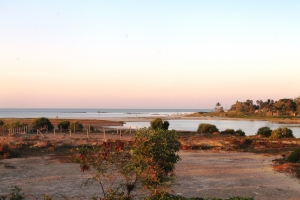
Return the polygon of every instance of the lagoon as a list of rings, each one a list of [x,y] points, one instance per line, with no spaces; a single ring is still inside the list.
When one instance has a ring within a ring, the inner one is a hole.
[[[285,124],[273,123],[268,121],[246,120],[168,120],[170,123],[169,129],[188,131],[196,131],[200,123],[207,123],[216,125],[217,128],[221,131],[222,131],[228,128],[236,130],[238,129],[242,129],[246,134],[247,135],[255,135],[257,131],[260,127],[267,126],[271,128],[272,130],[277,128],[280,127],[286,127],[290,128],[293,132],[294,136],[298,138],[300,137],[300,124]],[[126,122],[125,126],[129,127],[130,126],[136,128],[134,127],[140,128],[144,126],[146,127],[150,126],[150,122]]]

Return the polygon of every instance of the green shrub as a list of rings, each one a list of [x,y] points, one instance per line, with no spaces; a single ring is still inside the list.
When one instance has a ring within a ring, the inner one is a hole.
[[[169,126],[170,125],[168,121],[162,121],[162,120],[161,118],[157,118],[153,120],[150,122],[150,127],[153,129],[157,129],[159,128],[164,130],[168,130]]]
[[[222,134],[226,134],[233,135],[235,134],[235,130],[233,129],[226,129],[226,130],[221,132]]]
[[[40,129],[40,130],[48,128],[48,130],[53,130],[54,127],[48,118],[42,117],[40,118],[33,119],[35,120],[32,123],[32,128],[36,129]]]
[[[245,136],[245,132],[244,132],[240,129],[239,128],[236,132],[234,129],[226,129],[226,130],[221,132],[221,134],[235,135],[244,136]]]
[[[293,131],[291,129],[284,127],[280,127],[276,129],[271,132],[271,136],[269,137],[274,138],[294,138]]]
[[[216,126],[211,124],[210,124],[203,123],[199,124],[197,131],[199,133],[212,133],[217,132],[219,131],[217,127]]]
[[[239,129],[235,131],[235,133],[241,136],[245,136],[245,132],[243,131],[241,130],[243,129]]]
[[[288,158],[288,161],[294,163],[300,162],[300,148],[296,149],[295,149]]]
[[[264,137],[270,137],[271,135],[272,130],[268,127],[263,127],[259,128],[256,134],[256,135],[260,135]]]
[[[74,122],[72,122],[69,127],[69,130],[70,128],[73,132],[75,126],[75,131],[82,131],[83,129],[83,125],[78,121]]]
[[[69,121],[63,120],[65,121],[62,121],[57,124],[59,130],[61,128],[65,130],[69,128],[70,124],[70,121]]]

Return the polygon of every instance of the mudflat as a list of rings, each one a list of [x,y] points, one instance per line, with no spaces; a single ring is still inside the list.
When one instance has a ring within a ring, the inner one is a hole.
[[[177,184],[173,186],[173,193],[182,195],[188,197],[196,196],[201,197],[214,197],[223,198],[235,196],[254,197],[254,199],[300,199],[300,185],[299,180],[289,175],[275,172],[272,168],[272,160],[277,156],[257,155],[259,154],[237,152],[207,151],[198,150],[196,151],[180,151],[180,156],[182,160],[176,164]],[[37,157],[6,159],[0,161],[0,196],[9,193],[9,188],[16,186],[21,187],[25,194],[30,194],[42,198],[43,194],[48,194],[54,196],[56,200],[63,195],[70,197],[77,197],[81,199],[87,199],[95,195],[99,195],[99,185],[95,184],[81,187],[83,182],[89,178],[90,174],[86,172],[81,172],[78,164],[71,163],[67,157],[63,159],[53,155],[46,155],[48,156]]]

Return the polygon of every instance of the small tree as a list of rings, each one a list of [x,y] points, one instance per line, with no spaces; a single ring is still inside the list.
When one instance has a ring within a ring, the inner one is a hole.
[[[199,124],[197,131],[199,133],[212,133],[217,132],[219,131],[217,127],[216,126],[211,124],[210,124],[203,123]]]
[[[132,191],[139,188],[138,192],[140,192],[142,188],[148,190],[155,195],[160,192],[164,191],[171,185],[172,181],[176,178],[174,172],[176,162],[180,160],[178,153],[181,144],[180,144],[177,133],[173,130],[169,131],[161,129],[143,128],[136,131],[134,139],[135,139],[133,146],[127,145],[119,141],[113,142],[105,142],[100,146],[86,146],[79,148],[80,155],[76,158],[80,165],[82,172],[87,171],[92,174],[92,178],[88,180],[99,182],[100,189],[103,199],[131,199],[133,196]]]
[[[271,135],[272,130],[268,127],[263,127],[259,128],[256,134],[256,135],[260,135],[264,137],[270,137]]]
[[[133,150],[133,161],[135,164],[138,176],[143,185],[149,189],[154,194],[158,193],[169,187],[175,177],[174,171],[175,167],[175,163],[181,159],[177,153],[181,145],[179,141],[177,133],[173,130],[169,131],[161,129],[143,128],[136,131],[135,138],[135,146]]]
[[[3,126],[4,125],[4,121],[0,120],[0,126]]]
[[[132,161],[132,157],[128,147],[124,146],[124,143],[119,141],[113,142],[109,141],[104,143],[100,146],[83,146],[79,148],[79,153],[80,153],[76,159],[76,162],[81,164],[80,167],[82,172],[88,171],[92,176],[92,178],[89,178],[86,182],[87,185],[90,182],[96,182],[99,184],[101,195],[100,199],[122,199],[127,200],[131,199],[132,195],[132,191],[137,188],[137,176],[133,166],[131,162]]]
[[[161,129],[168,130],[169,126],[170,125],[168,121],[164,121],[164,123],[161,118],[157,118],[155,119],[150,122],[150,126],[152,129],[156,129],[160,128]]]
[[[271,132],[271,136],[269,137],[274,138],[294,138],[293,131],[291,129],[284,127],[280,127],[276,129]]]
[[[69,127],[69,129],[74,130],[74,126],[75,127],[75,131],[82,131],[83,129],[83,125],[78,121],[74,122],[72,122]]]
[[[64,121],[59,122],[57,125],[59,129],[61,128],[65,130],[69,128],[70,124],[70,121],[68,121],[64,120]]]
[[[53,130],[54,127],[48,118],[42,117],[40,118],[35,118],[32,123],[32,128],[39,129],[39,130],[48,128],[48,130]]]

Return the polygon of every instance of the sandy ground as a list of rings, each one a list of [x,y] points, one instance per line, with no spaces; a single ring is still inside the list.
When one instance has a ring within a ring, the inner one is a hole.
[[[273,172],[271,160],[276,156],[270,156],[256,155],[251,153],[229,152],[197,151],[181,151],[180,155],[182,159],[176,166],[176,170],[178,178],[178,185],[173,187],[174,194],[182,193],[183,196],[190,197],[192,196],[225,198],[231,196],[248,196],[257,199],[300,199],[300,185],[299,180],[284,174]],[[72,163],[62,162],[50,155],[49,156],[25,158],[7,159],[0,161],[0,195],[9,193],[9,189],[16,185],[22,188],[25,193],[37,196],[45,194],[55,195],[55,199],[59,199],[61,194],[71,197],[80,197],[77,199],[87,199],[92,196],[98,194],[99,189],[97,185],[93,185],[81,188],[82,183],[89,178],[89,174],[80,172],[79,165]]]

